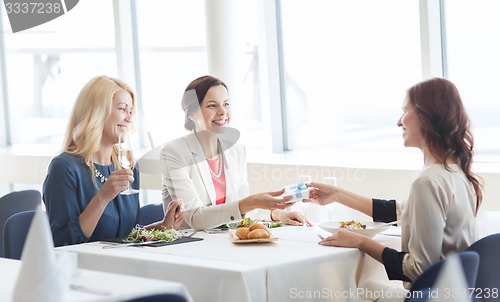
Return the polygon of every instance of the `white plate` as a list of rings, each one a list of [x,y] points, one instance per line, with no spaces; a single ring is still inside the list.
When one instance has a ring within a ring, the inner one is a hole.
[[[363,224],[366,225],[366,229],[344,229],[358,234],[360,234],[372,238],[377,234],[386,230],[389,228],[389,225],[384,225],[386,224],[381,222],[365,221],[358,221]],[[332,233],[337,232],[340,228],[340,221],[334,221],[332,222],[324,222],[317,225],[326,231]]]
[[[236,234],[236,231],[232,229],[230,229],[229,232],[229,237],[232,243],[238,244],[241,243],[260,243],[273,242],[277,240],[279,239],[276,237],[265,238],[259,239],[251,239],[243,240],[239,238]]]

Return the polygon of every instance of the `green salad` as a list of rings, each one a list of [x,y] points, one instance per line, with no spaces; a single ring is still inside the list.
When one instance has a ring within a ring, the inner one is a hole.
[[[256,221],[247,217],[242,220],[242,221],[235,223],[223,224],[217,227],[219,229],[239,228],[242,227],[248,227]],[[263,224],[270,228],[280,227],[283,226],[283,223],[278,221],[273,221],[267,222],[269,221],[264,221]]]
[[[135,242],[158,241],[164,241],[168,242],[177,240],[180,236],[176,230],[172,229],[165,229],[161,230],[155,229],[146,229],[138,225],[136,225],[127,236],[123,241],[126,242]]]
[[[264,222],[264,226],[265,225],[269,228],[283,227],[283,223],[279,221],[272,221],[270,222]]]

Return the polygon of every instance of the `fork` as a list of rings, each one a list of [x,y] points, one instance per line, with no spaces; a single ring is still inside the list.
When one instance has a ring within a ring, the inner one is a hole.
[[[157,243],[162,242],[161,240],[157,240],[155,241],[136,242],[123,243],[123,244],[108,245],[101,247],[104,249],[109,249],[126,247],[131,246],[146,246],[148,245]]]

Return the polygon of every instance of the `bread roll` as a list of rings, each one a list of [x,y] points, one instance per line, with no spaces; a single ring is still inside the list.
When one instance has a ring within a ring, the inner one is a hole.
[[[236,234],[240,239],[244,240],[248,239],[248,235],[250,231],[249,228],[245,227],[241,227],[236,230]]]
[[[270,233],[267,231],[263,229],[259,228],[253,230],[248,233],[248,239],[263,239],[270,238]]]
[[[260,223],[252,223],[254,224],[250,225],[249,230],[252,231],[257,229],[261,229],[267,231],[269,235],[268,239],[270,236],[270,231],[267,226],[264,225]]]

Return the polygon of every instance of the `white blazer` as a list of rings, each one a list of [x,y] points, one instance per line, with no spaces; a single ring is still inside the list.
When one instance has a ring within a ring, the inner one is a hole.
[[[185,221],[191,228],[199,230],[215,227],[228,222],[235,222],[242,219],[237,201],[249,195],[249,187],[247,179],[247,170],[246,151],[243,145],[237,143],[231,147],[228,142],[221,140],[221,145],[224,155],[224,171],[226,183],[226,197],[225,204],[216,206],[216,193],[204,152],[195,134],[191,134],[171,141],[163,145],[160,155],[160,160],[162,179],[162,198],[165,210],[172,199],[182,198],[186,211]],[[264,211],[257,216],[269,217],[269,211]]]

